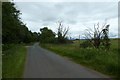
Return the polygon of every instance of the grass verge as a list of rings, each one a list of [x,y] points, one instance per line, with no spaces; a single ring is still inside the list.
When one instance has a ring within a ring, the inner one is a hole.
[[[2,77],[2,46],[0,42],[0,80]]]
[[[60,55],[65,56],[71,59],[77,63],[81,64],[88,67],[98,71],[104,74],[106,74],[112,77],[113,78],[118,78],[118,74],[120,74],[117,72],[120,72],[120,66],[118,64],[118,58],[119,54],[118,53],[118,49],[120,52],[120,48],[119,50],[117,44],[119,43],[116,41],[112,41],[112,43],[111,47],[109,51],[105,51],[101,49],[97,50],[99,49],[89,48],[81,48],[77,45],[80,45],[76,43],[72,44],[58,44],[60,45],[56,44],[41,44],[41,46],[50,50]]]
[[[2,69],[2,77],[5,78],[21,78],[23,74],[24,67],[26,55],[26,51],[27,51],[25,47],[26,46],[24,46],[20,44],[9,44],[1,46],[3,47],[2,54],[3,54],[2,57],[2,63],[3,61],[2,66],[3,66]]]

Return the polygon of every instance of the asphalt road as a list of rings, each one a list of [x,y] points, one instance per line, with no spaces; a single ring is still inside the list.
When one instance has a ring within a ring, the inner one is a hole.
[[[28,52],[26,62],[25,69],[23,77],[26,78],[108,78],[108,76],[106,76],[100,73],[90,69],[82,66],[69,60],[69,59],[62,57],[52,52],[47,50],[40,47],[38,43],[36,43],[32,46],[28,47]]]

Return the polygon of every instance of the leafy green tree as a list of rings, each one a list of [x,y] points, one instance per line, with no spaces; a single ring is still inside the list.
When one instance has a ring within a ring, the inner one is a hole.
[[[33,34],[33,40],[35,41],[39,41],[39,34],[36,32],[31,33]]]
[[[17,10],[14,3],[10,2],[3,2],[2,5],[2,41],[4,44],[7,43],[27,43],[34,42],[38,40],[37,37],[38,39],[38,34],[36,33],[32,33],[31,30],[30,32],[26,26],[21,20],[19,16],[21,14],[19,10]]]
[[[43,43],[54,43],[55,37],[55,33],[51,30],[46,27],[42,28],[40,30],[41,33],[40,36],[40,42]]]
[[[8,2],[3,2],[2,5],[2,32],[3,34],[2,35],[3,43],[12,43],[10,42],[18,43],[19,41],[19,37],[17,36],[19,31],[21,30],[19,28],[21,24],[19,16],[20,13],[21,12],[14,7],[14,3]]]

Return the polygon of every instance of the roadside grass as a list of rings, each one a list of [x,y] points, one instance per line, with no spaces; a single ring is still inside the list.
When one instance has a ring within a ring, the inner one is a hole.
[[[58,44],[60,45],[56,44],[41,44],[41,46],[50,50],[60,55],[65,56],[69,58],[78,63],[93,69],[98,71],[104,74],[108,75],[113,78],[118,78],[118,74],[120,74],[117,72],[120,72],[120,65],[118,65],[118,59],[119,53],[118,55],[118,50],[120,51],[120,49],[118,49],[118,44],[118,40],[111,40],[111,47],[109,51],[102,50],[102,49],[86,48],[80,48],[79,45],[80,42],[76,41],[72,44]],[[83,42],[82,40],[81,42]]]
[[[2,55],[3,53],[2,58],[2,77],[5,78],[21,78],[23,74],[24,67],[26,55],[27,52],[25,51],[27,51],[24,45],[20,44],[6,44],[8,45],[3,45],[2,48]]]
[[[2,77],[2,44],[0,42],[0,80]]]

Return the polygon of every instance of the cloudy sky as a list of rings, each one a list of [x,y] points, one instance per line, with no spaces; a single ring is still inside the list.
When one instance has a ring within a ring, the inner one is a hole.
[[[110,37],[118,37],[118,2],[86,2],[88,1],[84,2],[64,2],[67,0],[61,0],[63,1],[58,0],[58,2],[54,2],[54,0],[47,2],[15,2],[17,9],[19,9],[20,10],[22,14],[20,17],[21,17],[23,22],[27,25],[28,29],[32,31],[33,32],[39,32],[39,29],[44,27],[46,26],[51,29],[55,32],[57,32],[58,25],[58,21],[63,21],[64,27],[68,27],[68,25],[70,29],[68,35],[74,37],[74,38],[78,38],[79,35],[81,35],[81,38],[84,33],[85,29],[89,28],[93,29],[94,28],[94,24],[97,24],[99,21],[99,23],[102,28],[102,26],[106,20],[108,25],[109,23],[110,25],[110,31],[109,33]]]

